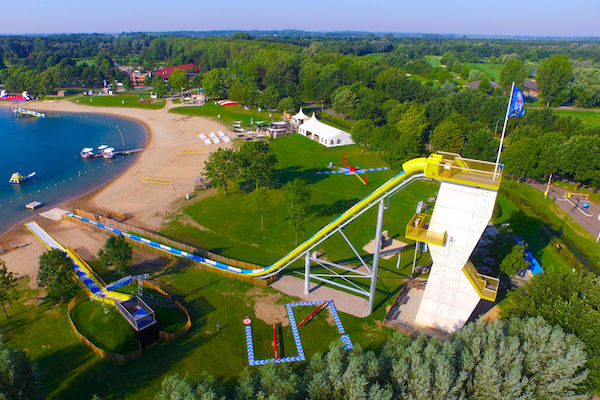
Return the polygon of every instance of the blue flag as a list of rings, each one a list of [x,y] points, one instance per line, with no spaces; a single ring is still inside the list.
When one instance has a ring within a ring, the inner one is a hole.
[[[511,100],[510,99],[509,113],[509,117],[519,117],[523,116],[525,112],[524,105],[525,105],[524,96],[516,85],[514,85],[514,88]]]

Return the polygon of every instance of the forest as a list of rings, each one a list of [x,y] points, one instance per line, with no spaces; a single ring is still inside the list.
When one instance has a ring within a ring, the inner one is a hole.
[[[512,80],[521,88],[525,79],[537,79],[539,98],[522,118],[509,119],[504,157],[508,173],[518,178],[534,177],[543,179],[553,173],[582,184],[600,187],[600,174],[594,166],[600,163],[599,128],[583,124],[579,119],[555,114],[548,106],[567,104],[579,107],[600,106],[600,45],[594,41],[479,39],[433,36],[418,37],[348,33],[324,34],[291,31],[276,35],[229,32],[227,36],[205,36],[188,33],[157,34],[137,33],[114,35],[81,34],[40,36],[0,36],[0,81],[8,91],[29,90],[36,94],[52,93],[58,88],[100,87],[105,82],[122,81],[127,89],[131,86],[127,75],[117,65],[129,65],[145,70],[191,62],[199,66],[201,74],[188,85],[202,88],[212,98],[230,97],[248,106],[294,111],[304,104],[327,104],[340,118],[336,121],[351,131],[356,142],[378,152],[393,166],[398,167],[405,161],[433,150],[456,152],[468,157],[493,160]],[[473,64],[498,66],[501,70],[497,84]],[[463,87],[469,81],[479,81],[475,89]]]

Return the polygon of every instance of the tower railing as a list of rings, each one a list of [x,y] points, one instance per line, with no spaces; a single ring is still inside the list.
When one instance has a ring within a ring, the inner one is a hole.
[[[485,275],[480,274],[475,267],[470,261],[468,261],[463,268],[463,271],[481,298],[490,301],[495,302],[497,294],[499,285],[499,280],[495,278]]]

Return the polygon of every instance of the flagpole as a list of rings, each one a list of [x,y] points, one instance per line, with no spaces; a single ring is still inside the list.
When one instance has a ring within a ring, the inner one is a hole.
[[[498,151],[497,158],[495,165],[494,176],[494,180],[496,179],[497,173],[498,172],[500,156],[501,152],[506,129],[507,123],[509,116],[510,108],[515,85],[515,82],[512,83],[511,91],[509,96],[509,100],[506,113],[504,124]]]

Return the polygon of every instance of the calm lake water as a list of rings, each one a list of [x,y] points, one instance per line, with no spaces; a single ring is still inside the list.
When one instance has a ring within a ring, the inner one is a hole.
[[[104,144],[114,147],[118,150],[139,148],[144,146],[146,139],[145,130],[141,124],[127,119],[91,114],[47,114],[46,118],[16,118],[10,109],[0,109],[0,233],[4,232],[16,223],[35,213],[47,210],[62,201],[81,195],[119,175],[135,161],[137,155],[117,156],[111,160],[100,158],[85,160],[80,157],[80,150],[84,147],[97,147]],[[35,177],[20,184],[12,184],[8,181],[14,171],[26,175],[35,171]],[[27,210],[24,205],[33,201],[43,202],[46,206],[35,211]]]

